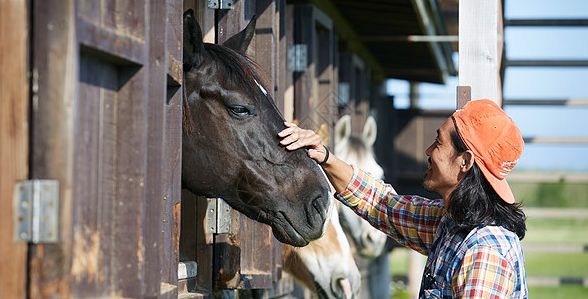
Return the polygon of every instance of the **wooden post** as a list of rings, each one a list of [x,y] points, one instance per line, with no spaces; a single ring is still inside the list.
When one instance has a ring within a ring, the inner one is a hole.
[[[503,44],[502,33],[502,17],[501,0],[491,1],[460,1],[459,6],[459,86],[471,86],[471,99],[474,100],[486,98],[494,101],[501,105],[502,101],[502,89],[500,79],[500,68]]]
[[[2,164],[2,172],[0,172],[0,210],[3,214],[0,218],[0,277],[0,298],[25,298],[27,281],[27,242],[14,241],[14,221],[12,204],[15,181],[28,179],[28,94],[29,86],[27,76],[27,54],[28,24],[27,5],[26,1],[0,1],[0,66],[0,139],[0,160]]]
[[[426,260],[426,257],[418,252],[410,249],[409,248],[408,267],[408,287],[411,298],[418,298],[421,283],[422,273],[423,273]]]

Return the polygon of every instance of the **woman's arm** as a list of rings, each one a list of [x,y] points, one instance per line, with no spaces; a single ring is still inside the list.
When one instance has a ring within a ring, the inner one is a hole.
[[[308,155],[318,163],[324,161],[326,154],[326,150],[322,143],[322,139],[318,134],[311,130],[305,130],[292,123],[285,122],[286,128],[277,135],[283,138],[279,144],[285,145],[288,150],[293,150],[308,146]],[[338,158],[331,152],[330,153],[327,161],[321,165],[331,183],[337,192],[340,193],[346,190],[347,186],[351,179],[353,174],[353,170],[352,166]]]

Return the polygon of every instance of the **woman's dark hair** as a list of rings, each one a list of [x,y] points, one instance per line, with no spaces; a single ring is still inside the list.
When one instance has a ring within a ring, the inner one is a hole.
[[[452,193],[447,209],[448,215],[452,220],[459,231],[465,234],[469,233],[473,228],[490,225],[501,226],[512,232],[516,233],[520,240],[524,238],[526,230],[526,217],[519,203],[509,204],[502,200],[492,187],[485,177],[475,162],[464,178]],[[468,149],[458,134],[456,130],[451,131],[451,138],[458,154],[464,152]]]

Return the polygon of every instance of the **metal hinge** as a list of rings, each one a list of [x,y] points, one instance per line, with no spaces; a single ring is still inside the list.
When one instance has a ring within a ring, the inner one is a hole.
[[[231,216],[230,212],[231,210],[230,206],[221,198],[207,198],[207,202],[206,219],[205,223],[206,227],[206,232],[209,233],[221,234],[230,232]]]
[[[307,67],[307,44],[295,44],[289,46],[287,52],[287,67],[289,71],[305,71]]]
[[[233,9],[233,0],[208,0],[208,8],[213,9]]]
[[[15,185],[13,203],[15,219],[14,232],[14,237],[16,241],[23,241],[35,243],[55,243],[58,239],[59,197],[58,198],[59,188],[58,180],[29,180],[17,182]]]

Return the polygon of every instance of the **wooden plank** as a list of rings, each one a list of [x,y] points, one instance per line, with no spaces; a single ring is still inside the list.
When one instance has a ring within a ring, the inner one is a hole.
[[[274,75],[276,83],[276,90],[273,97],[276,104],[281,113],[285,116],[285,94],[287,87],[287,52],[286,23],[287,19],[286,12],[286,0],[276,0],[275,26],[275,36],[274,40],[275,46],[275,62]]]
[[[508,60],[506,64],[510,67],[588,67],[588,60]]]
[[[130,70],[122,70],[120,76],[131,77],[118,92],[119,102],[117,106],[117,115],[126,116],[118,120],[116,131],[116,154],[117,164],[114,176],[117,182],[115,191],[116,209],[112,211],[112,232],[111,239],[113,244],[109,251],[112,256],[113,262],[110,269],[115,295],[126,297],[138,297],[142,294],[140,288],[144,278],[142,269],[145,256],[145,247],[142,239],[144,226],[143,222],[147,199],[145,185],[147,173],[145,156],[147,155],[146,133],[143,128],[147,127],[145,116],[147,114],[144,91],[147,87],[145,75],[146,70],[142,69],[135,74]]]
[[[574,98],[568,99],[546,99],[542,100],[524,99],[505,99],[503,102],[504,105],[533,105],[544,106],[542,105],[551,106],[588,106],[588,99]]]
[[[315,26],[313,16],[314,7],[309,5],[294,5],[294,29],[293,44],[305,44],[307,47],[307,69],[303,72],[294,72],[294,80],[294,118],[298,120],[301,127],[309,129],[317,130],[318,126],[313,121],[310,117],[313,104],[315,100],[313,92],[313,88],[315,73],[315,67],[314,63],[315,59],[314,54],[315,43],[316,39],[314,38],[315,30]]]
[[[336,49],[333,45],[334,39],[332,21],[323,13],[317,9],[313,9],[313,17],[315,25],[314,31],[315,47],[312,51],[316,52],[313,56],[317,59],[313,62],[316,66],[315,73],[315,88],[316,98],[313,109],[313,118],[318,127],[323,129],[324,142],[331,147],[334,146],[334,133],[332,129],[338,117],[338,101],[336,88],[338,82],[335,81],[334,70],[334,52]],[[328,131],[324,132],[325,128]]]
[[[525,137],[523,138],[525,143],[544,144],[588,144],[588,138],[586,137],[554,137],[540,136],[537,136],[533,137]]]
[[[205,294],[212,294],[213,284],[213,279],[212,275],[213,263],[214,237],[212,233],[207,233],[204,225],[206,217],[207,203],[207,198],[199,197],[182,188],[181,228],[180,243],[180,261],[196,261],[198,268],[198,274],[193,281],[179,281],[179,293],[198,292]],[[185,284],[185,290],[180,286]]]
[[[28,65],[28,9],[26,1],[1,1],[0,6],[0,63],[1,67],[0,72],[0,114],[0,157],[4,169],[0,174],[0,209],[3,215],[0,219],[0,263],[2,270],[0,274],[0,297],[20,299],[26,297],[27,274],[27,242],[15,241],[14,236],[13,195],[15,182],[27,179],[28,175],[28,153],[29,125],[28,121],[29,105],[29,87],[27,75]]]
[[[499,78],[500,63],[501,57],[498,43],[499,31],[500,1],[496,0],[490,1],[460,1],[459,6],[459,86],[471,86],[471,98],[474,100],[486,98],[495,101],[501,106],[502,102]]]
[[[216,43],[216,15],[215,10],[208,8],[207,1],[191,0],[184,0],[184,11],[190,8],[194,9],[196,18],[201,28],[203,34],[203,38],[205,42],[212,43]]]
[[[109,237],[112,233],[112,226],[102,224],[111,222],[112,218],[110,211],[114,209],[116,181],[114,176],[116,164],[116,134],[118,97],[115,91],[118,86],[119,76],[117,67],[82,51],[79,61],[79,75],[80,81],[78,85],[80,104],[77,111],[74,151],[74,178],[84,178],[75,180],[73,193],[78,202],[73,207],[73,239],[72,265],[71,270],[75,281],[74,292],[76,296],[90,296],[107,295],[107,291],[110,287],[110,280],[104,278],[108,273],[108,269],[100,266],[101,264],[110,265],[112,256],[105,254],[112,245]]]
[[[284,81],[284,111],[283,109],[284,118],[288,121],[293,121],[295,117],[294,115],[295,111],[295,95],[294,91],[295,87],[294,80],[294,72],[287,69],[287,47],[294,43],[294,5],[288,4],[285,9],[284,34],[280,33],[280,50],[281,54],[278,56],[285,58],[280,64],[280,69],[283,68],[286,73]]]
[[[164,181],[169,179],[163,175],[164,163],[168,161],[163,157],[165,145],[164,131],[165,125],[165,115],[167,104],[167,83],[168,66],[165,62],[168,56],[166,43],[167,39],[167,1],[152,1],[147,7],[145,35],[149,37],[147,46],[148,60],[146,64],[148,78],[144,98],[147,109],[146,113],[147,133],[145,137],[145,144],[147,151],[142,162],[146,164],[145,191],[145,199],[141,204],[143,208],[142,219],[141,244],[144,248],[143,256],[139,260],[143,281],[137,286],[142,296],[155,298],[160,294],[160,288],[162,280],[162,263],[160,253],[162,247],[172,245],[163,243],[161,233],[163,229],[164,195]],[[137,5],[133,9],[141,9],[142,5]],[[179,44],[177,38],[175,44]]]
[[[32,63],[34,84],[32,97],[30,177],[38,179],[54,179],[59,181],[60,212],[59,217],[59,243],[30,245],[29,264],[29,289],[28,296],[32,298],[71,298],[73,294],[72,285],[73,277],[69,270],[72,263],[73,241],[73,189],[75,182],[73,170],[74,126],[73,106],[77,95],[74,94],[75,74],[76,47],[74,43],[74,31],[75,21],[73,0],[68,1],[33,1],[32,12],[34,19],[32,30],[33,34]]]
[[[182,16],[183,10],[182,3],[177,0],[167,0],[166,40],[168,64],[167,104],[165,108],[163,169],[162,187],[163,197],[163,224],[160,245],[161,243],[161,282],[174,286],[178,285],[177,271],[179,260],[179,256],[181,201],[181,155],[182,121],[182,88],[175,84],[183,84],[182,72],[180,67],[177,75],[171,75],[176,70],[170,66],[172,60],[179,61],[181,67],[182,56]],[[172,292],[171,296],[178,298],[178,291],[177,287]],[[173,83],[168,79],[174,78]]]
[[[269,82],[266,81],[269,94],[273,97],[275,97],[275,92],[277,88],[276,83],[276,41],[278,32],[276,26],[276,3],[272,0],[257,0],[255,9],[257,17],[255,32],[254,38],[249,48],[253,48],[254,53],[252,57],[261,67],[265,74]]]
[[[559,27],[564,26],[588,26],[588,19],[509,19],[505,21],[505,26],[555,26]]]

